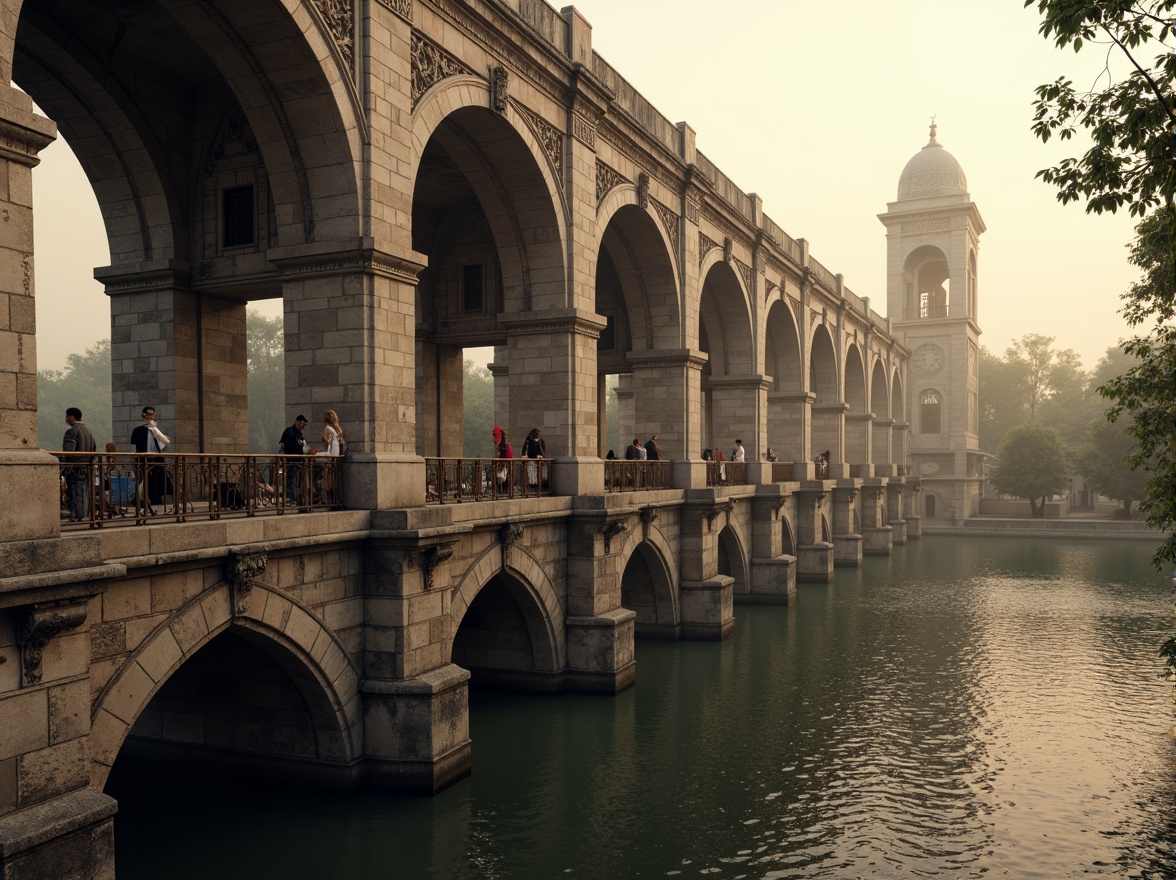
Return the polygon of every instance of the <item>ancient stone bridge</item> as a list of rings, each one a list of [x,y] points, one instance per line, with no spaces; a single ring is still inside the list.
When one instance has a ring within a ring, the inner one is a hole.
[[[525,0],[13,0],[0,11],[0,64],[17,85],[0,100],[0,300],[0,862],[5,877],[113,877],[112,800],[102,788],[120,753],[344,786],[393,786],[431,792],[469,773],[468,685],[612,693],[635,683],[634,641],[643,637],[723,639],[737,624],[733,604],[793,601],[798,580],[829,582],[835,569],[920,534],[907,462],[909,353],[890,325],[699,151],[690,125],[669,122],[591,48],[591,27],[577,11]],[[126,436],[150,402],[182,453],[246,453],[245,308],[250,301],[281,297],[285,313],[286,414],[336,409],[348,432],[344,510],[61,532],[57,460],[37,448],[37,414],[32,268],[33,166],[59,130],[91,179],[106,224],[112,263],[95,271],[110,295],[115,437]],[[496,418],[517,440],[542,425],[551,459],[551,495],[463,504],[428,504],[426,457],[460,456],[462,350],[493,345]],[[605,378],[619,375],[621,436],[657,436],[672,471],[669,488],[616,492],[604,479]],[[728,448],[738,436],[748,451],[744,482],[710,486],[704,448]],[[814,454],[829,450],[829,465],[818,480]],[[770,446],[788,469],[763,460]]]

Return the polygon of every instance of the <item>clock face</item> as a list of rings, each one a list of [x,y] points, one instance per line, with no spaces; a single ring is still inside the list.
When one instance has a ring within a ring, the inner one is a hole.
[[[925,373],[937,373],[943,368],[945,360],[943,351],[939,346],[932,344],[924,344],[913,352],[912,360],[916,368]]]

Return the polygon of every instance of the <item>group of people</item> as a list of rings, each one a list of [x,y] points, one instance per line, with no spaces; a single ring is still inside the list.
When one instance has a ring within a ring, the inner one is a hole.
[[[734,442],[734,446],[728,459],[721,449],[704,449],[702,453],[702,459],[705,461],[731,462],[742,463],[746,463],[746,451],[741,439],[736,438]]]
[[[639,437],[634,437],[632,444],[626,447],[624,455],[624,460],[661,460],[661,452],[657,435],[652,435],[646,443],[642,444]]]
[[[540,429],[536,427],[530,431],[524,441],[521,451],[524,459],[536,460],[546,458],[546,446]],[[495,425],[492,431],[494,459],[512,459],[514,455],[513,448],[509,442],[507,433],[501,426]],[[541,469],[537,462],[531,461],[526,468],[528,486],[537,490],[541,485],[545,486],[549,479],[546,471]],[[500,490],[505,489],[509,478],[508,466],[504,463],[499,466],[495,476]]]
[[[341,456],[346,454],[347,444],[335,410],[326,410],[323,415],[323,430],[318,448],[312,447],[305,437],[304,430],[309,421],[303,414],[298,414],[293,423],[284,430],[279,442],[279,453],[288,456],[320,455]],[[303,466],[296,462],[287,462],[285,472],[285,494],[288,503],[298,503],[301,495],[299,490],[304,474]],[[321,475],[321,499],[327,503],[333,503],[338,500],[335,496],[336,489],[333,470],[328,467],[310,471],[317,476]],[[268,490],[271,495],[274,490],[271,486],[258,484],[263,493]]]

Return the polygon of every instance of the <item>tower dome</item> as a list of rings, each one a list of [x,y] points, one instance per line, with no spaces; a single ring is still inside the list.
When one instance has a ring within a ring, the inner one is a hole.
[[[967,182],[964,172],[957,160],[936,141],[936,124],[931,122],[929,142],[907,162],[900,177],[897,197],[899,201],[923,198],[967,194]]]

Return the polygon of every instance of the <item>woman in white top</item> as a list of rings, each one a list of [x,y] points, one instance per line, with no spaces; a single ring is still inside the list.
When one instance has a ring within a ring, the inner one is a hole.
[[[324,426],[321,444],[321,453],[330,456],[340,456],[342,449],[342,442],[343,433],[336,413],[332,410],[326,410],[323,417]],[[323,501],[328,504],[338,503],[339,499],[335,498],[334,472],[331,465],[327,465],[323,472]]]

